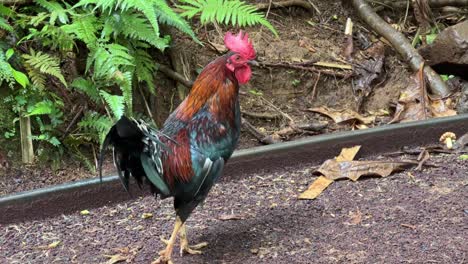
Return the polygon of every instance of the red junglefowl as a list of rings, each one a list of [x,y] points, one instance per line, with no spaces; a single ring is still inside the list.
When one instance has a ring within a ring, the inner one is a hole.
[[[230,52],[216,59],[206,66],[195,81],[189,95],[168,118],[161,130],[155,130],[143,122],[122,117],[110,130],[103,145],[103,151],[109,145],[113,145],[114,162],[123,185],[128,191],[128,181],[131,174],[139,185],[144,182],[149,184],[152,192],[161,198],[174,197],[174,206],[176,213],[175,226],[165,249],[159,253],[156,263],[171,263],[171,256],[177,235],[180,234],[180,253],[200,254],[199,248],[206,245],[189,246],[186,234],[185,222],[191,213],[206,197],[211,188],[221,175],[225,164],[232,154],[238,142],[240,133],[241,117],[238,97],[239,85],[249,82],[252,73],[249,64],[256,64],[254,48],[247,34],[234,35],[229,32],[225,35],[224,42]],[[102,150],[100,162],[102,166]]]

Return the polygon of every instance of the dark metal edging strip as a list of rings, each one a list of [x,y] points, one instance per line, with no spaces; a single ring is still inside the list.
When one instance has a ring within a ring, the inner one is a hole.
[[[270,171],[283,167],[291,167],[301,164],[317,164],[338,154],[342,147],[361,145],[360,157],[395,151],[405,146],[415,146],[436,143],[443,132],[450,131],[455,132],[458,136],[468,132],[468,114],[451,117],[439,118],[407,123],[388,125],[363,130],[340,132],[325,135],[321,135],[294,141],[236,151],[225,168],[223,180],[235,180],[248,173],[253,173],[260,170]],[[118,181],[118,176],[103,177],[103,184],[100,183],[98,178],[91,179],[8,195],[0,198],[0,224],[36,219],[69,213],[79,210],[94,208],[131,199],[130,198],[145,194],[132,185],[132,196],[126,194]]]

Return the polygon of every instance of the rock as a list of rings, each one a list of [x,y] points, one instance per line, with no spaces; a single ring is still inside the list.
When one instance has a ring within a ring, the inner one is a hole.
[[[438,35],[432,44],[424,46],[418,49],[419,53],[423,56],[427,64],[433,67],[434,70],[441,74],[456,75],[468,81],[468,20],[465,21],[445,29]]]

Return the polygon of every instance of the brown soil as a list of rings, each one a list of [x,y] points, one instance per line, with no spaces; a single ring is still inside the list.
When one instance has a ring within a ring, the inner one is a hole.
[[[175,263],[400,263],[466,263],[468,256],[468,231],[466,227],[468,216],[468,162],[459,160],[456,155],[440,155],[429,160],[438,167],[425,168],[421,171],[407,171],[384,178],[367,178],[356,182],[340,181],[333,184],[315,200],[296,200],[297,195],[315,179],[307,167],[288,168],[272,174],[259,173],[245,176],[241,181],[224,181],[215,186],[203,208],[198,208],[188,221],[189,237],[194,243],[204,241],[210,243],[202,255],[180,257],[176,249],[174,256]],[[1,226],[0,245],[0,263],[102,263],[108,259],[104,256],[118,254],[118,249],[134,249],[128,256],[131,263],[149,263],[163,246],[159,238],[170,234],[174,216],[171,200],[157,201],[150,196],[128,202],[92,210],[89,215],[71,214],[40,221]],[[142,213],[154,213],[152,218],[142,219]],[[46,249],[49,244],[60,241],[55,248]]]

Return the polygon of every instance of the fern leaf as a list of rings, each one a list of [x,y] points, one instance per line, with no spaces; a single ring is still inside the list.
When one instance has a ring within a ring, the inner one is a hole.
[[[239,0],[180,0],[185,5],[176,5],[184,11],[181,14],[182,17],[192,18],[197,15],[200,15],[200,20],[202,24],[217,22],[222,23],[227,25],[230,24],[234,26],[252,26],[258,24],[265,26],[268,29],[276,36],[278,36],[278,34],[274,27],[269,23],[262,13],[258,12],[256,7],[245,3]]]
[[[98,88],[96,86],[91,80],[79,77],[72,82],[71,86],[76,89],[86,94],[93,102],[97,103],[101,102],[101,99]]]
[[[29,109],[29,113],[25,116],[47,115],[53,113],[56,109],[56,108],[52,102],[48,100],[44,100],[39,102],[32,107],[32,109]]]
[[[48,54],[40,52],[35,53],[34,50],[31,50],[31,54],[23,54],[22,56],[25,60],[25,66],[28,70],[28,72],[31,76],[31,78],[38,86],[43,88],[45,84],[45,77],[39,75],[43,74],[47,74],[55,77],[60,80],[65,87],[67,87],[67,84],[63,75],[60,69],[59,60],[56,58]]]
[[[50,21],[49,21],[51,25],[55,25],[55,22],[58,18],[61,23],[66,25],[69,21],[67,10],[63,8],[61,4],[57,2],[53,1],[52,2],[44,0],[36,0],[36,3],[47,10],[50,14]]]
[[[80,122],[78,123],[78,127],[85,130],[85,131],[89,131],[92,136],[98,135],[97,139],[102,146],[103,140],[104,142],[105,137],[113,124],[113,119],[112,121],[109,117],[102,115],[101,115],[95,112],[86,112],[84,116]]]
[[[5,18],[1,17],[0,18],[0,29],[2,29],[9,32],[13,32],[13,28],[8,22]]]
[[[109,107],[116,120],[119,120],[122,116],[124,112],[125,106],[124,102],[124,98],[123,96],[113,95],[110,94],[105,91],[100,91],[100,95],[102,96]]]
[[[93,15],[92,14],[88,15],[79,16],[75,18],[72,24],[61,26],[61,29],[65,31],[66,33],[74,35],[78,39],[84,42],[87,46],[92,48],[97,42],[96,32],[103,26],[98,22],[98,19]]]

